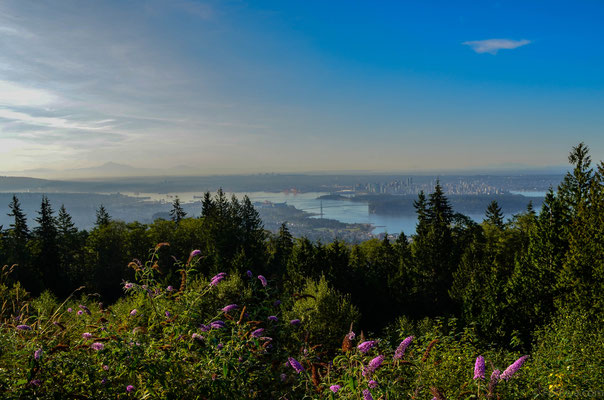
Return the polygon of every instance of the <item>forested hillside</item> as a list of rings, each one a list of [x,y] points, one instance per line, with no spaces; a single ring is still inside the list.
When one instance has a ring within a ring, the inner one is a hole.
[[[292,237],[284,223],[278,235],[268,233],[249,199],[227,198],[222,191],[205,195],[201,216],[187,215],[176,201],[169,220],[157,220],[149,225],[113,220],[103,207],[98,210],[96,226],[88,232],[76,229],[67,210],[44,199],[37,216],[25,216],[16,195],[6,209],[13,222],[0,231],[0,265],[4,265],[1,281],[0,392],[3,398],[376,398],[559,398],[604,396],[604,315],[604,162],[593,166],[586,145],[580,144],[569,153],[570,170],[558,188],[551,188],[538,214],[532,207],[504,222],[498,203],[491,202],[480,225],[454,210],[438,184],[428,197],[421,192],[414,204],[418,219],[416,234],[408,237],[402,232],[397,241],[370,240],[354,246],[338,240],[327,244]],[[37,223],[34,229],[28,228],[33,217]]]

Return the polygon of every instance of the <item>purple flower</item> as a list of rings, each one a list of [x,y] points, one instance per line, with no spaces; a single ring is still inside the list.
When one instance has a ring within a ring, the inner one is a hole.
[[[220,343],[217,345],[217,349],[220,350],[224,347],[222,343]]]
[[[300,319],[294,319],[290,321],[290,324],[296,326],[300,325],[301,322]]]
[[[266,278],[262,275],[258,275],[258,277],[257,277],[261,282],[262,286],[265,287],[267,286],[267,282]]]
[[[341,388],[341,386],[339,385],[333,385],[329,388],[333,393],[337,393]]]
[[[107,365],[103,365],[102,368],[103,370],[107,371],[109,370],[109,366]]]
[[[352,341],[353,340],[355,339],[356,335],[353,331],[350,331],[348,335],[347,334],[348,339]]]
[[[376,341],[372,341],[367,341],[360,343],[357,347],[359,351],[363,353],[367,353],[371,348],[373,348],[376,343]]]
[[[248,277],[248,278],[252,278],[253,276],[252,272],[249,270],[248,271],[247,269],[246,274]]]
[[[288,357],[288,361],[291,367],[298,373],[302,373],[304,370],[303,366],[296,360],[292,357]]]
[[[30,385],[35,386],[39,386],[41,385],[41,381],[38,379],[34,379],[29,382]]]
[[[221,272],[212,278],[210,284],[212,286],[217,286],[219,282],[223,280],[225,278],[227,274],[223,272]]]
[[[34,353],[34,358],[35,360],[39,360],[41,357],[43,351],[41,348],[37,350]]]
[[[70,306],[67,310],[67,312],[71,313],[73,310]]]
[[[193,333],[192,335],[192,339],[197,340],[203,340],[203,336],[197,333]]]
[[[191,259],[196,256],[201,256],[201,251],[197,249],[195,250],[193,250],[190,254],[189,260],[190,259]]]
[[[109,381],[105,378],[104,377],[101,381],[101,384],[104,385]]]
[[[79,305],[79,308],[84,312],[89,315],[91,315],[91,311],[89,310],[87,306],[83,305]]]
[[[127,290],[132,288],[133,286],[133,284],[128,282],[124,284],[124,289]]]
[[[399,360],[403,358],[407,347],[408,347],[414,338],[414,336],[409,336],[402,341],[397,348],[395,352],[394,359],[395,359]]]
[[[95,349],[93,350],[99,351],[104,349],[104,344],[99,342],[95,342],[90,345],[90,348]]]
[[[225,313],[227,313],[233,310],[238,308],[238,305],[236,304],[231,304],[226,306],[221,310]]]
[[[484,357],[481,355],[479,356],[478,356],[475,362],[474,375],[473,380],[479,379],[484,379],[485,377],[485,361]]]
[[[91,339],[93,336],[93,335],[87,332],[84,332],[82,335],[83,338],[87,339]]]
[[[363,392],[363,399],[366,400],[373,400],[373,398],[369,389],[364,389]]]
[[[255,338],[257,338],[261,336],[264,331],[264,329],[262,328],[260,328],[255,330],[249,335]]]
[[[270,316],[269,315],[268,320],[274,322],[278,322],[278,318],[275,316]]]
[[[128,392],[132,392],[135,388],[133,385],[129,385],[126,387],[126,391]]]
[[[225,323],[223,321],[219,320],[216,321],[212,322],[211,321],[210,327],[213,329],[220,329],[225,327]]]
[[[206,332],[210,330],[211,328],[211,326],[210,325],[200,324],[199,327],[200,328],[202,332]]]
[[[28,331],[32,329],[30,326],[23,324],[22,325],[18,325],[17,324],[16,329],[25,331],[26,330]]]
[[[385,358],[385,356],[381,355],[379,355],[371,360],[367,366],[362,373],[364,377],[370,377],[381,365]]]
[[[171,292],[175,289],[172,287],[174,286],[170,285],[166,288],[166,291]]]
[[[138,312],[137,309],[134,309],[130,311],[130,315],[132,316],[136,316]]]
[[[170,318],[171,317],[171,313],[170,312],[166,310],[165,313],[166,318]]]
[[[488,391],[489,395],[492,395],[498,382],[500,378],[500,370],[497,370],[497,369],[492,372],[488,386]]]
[[[519,369],[523,364],[528,357],[527,355],[521,357],[512,364],[501,374],[500,378],[506,380],[506,381],[510,379]]]
[[[368,383],[368,387],[372,389],[373,389],[377,388],[378,384],[375,380],[370,380]]]

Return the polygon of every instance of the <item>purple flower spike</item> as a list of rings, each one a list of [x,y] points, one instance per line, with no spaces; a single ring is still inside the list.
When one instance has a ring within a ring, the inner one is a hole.
[[[221,272],[212,278],[210,284],[212,286],[217,286],[219,282],[220,282],[225,278],[227,274],[223,272]]]
[[[253,276],[252,272],[249,270],[247,270],[246,275],[249,277],[247,278],[252,278]]]
[[[82,315],[85,313],[81,310],[78,310],[77,313],[77,315]]]
[[[172,292],[174,289],[172,285],[169,285],[166,289],[167,292]]]
[[[510,379],[520,368],[526,360],[529,357],[526,355],[521,357],[512,364],[501,374],[500,378],[506,380],[506,381]]]
[[[42,350],[41,348],[37,350],[34,353],[34,358],[36,361],[40,359],[43,351]]]
[[[201,256],[201,254],[202,254],[200,250],[196,249],[197,250],[193,250],[190,254],[189,260],[190,259],[191,259],[196,256]]]
[[[296,326],[300,325],[301,322],[300,319],[294,319],[290,321],[290,324]]]
[[[128,282],[124,284],[124,289],[127,290],[132,288],[133,286],[133,284]]]
[[[474,373],[474,375],[473,379],[475,380],[480,379],[485,379],[485,361],[484,357],[481,355],[477,357],[475,364]]]
[[[22,324],[24,325],[17,325],[16,329],[24,331],[28,331],[33,329],[28,325]]]
[[[99,351],[104,349],[104,344],[99,342],[95,342],[90,345],[90,348],[95,349],[93,350]]]
[[[79,305],[79,308],[84,312],[89,315],[91,315],[91,311],[89,310],[87,306],[83,305]]]
[[[255,330],[249,335],[255,338],[257,338],[261,336],[264,331],[264,329],[262,328],[260,328]]]
[[[203,324],[200,324],[199,327],[200,328],[202,332],[206,332],[210,330],[211,328],[211,326]]]
[[[225,313],[227,313],[238,308],[238,305],[236,304],[231,304],[226,306],[221,310]]]
[[[288,357],[288,360],[291,367],[298,373],[302,373],[304,370],[303,366],[296,360],[292,357]]]
[[[266,278],[262,275],[258,275],[258,279],[260,280],[263,287],[266,287],[267,286],[267,282]]]
[[[376,342],[376,341],[371,340],[373,341],[366,341],[361,343],[357,346],[358,350],[362,353],[366,353],[370,350],[375,346]]]
[[[363,374],[364,377],[369,377],[380,367],[383,362],[386,356],[380,355],[371,360],[368,365],[364,370],[362,374]]]
[[[83,338],[86,339],[90,339],[94,336],[92,334],[88,332],[84,332],[82,335]]]
[[[220,329],[225,327],[225,323],[223,321],[219,320],[218,320],[211,323],[210,326],[213,329]]]
[[[135,389],[133,385],[129,385],[126,387],[126,391],[128,392],[132,392]]]
[[[403,358],[407,347],[408,347],[414,338],[414,336],[408,336],[410,337],[405,338],[399,345],[395,352],[394,359],[399,360]]]
[[[203,336],[197,333],[193,333],[192,335],[192,339],[197,340],[203,340]]]
[[[350,331],[347,336],[350,341],[351,339],[351,341],[355,339],[356,335],[353,331]]]
[[[363,392],[363,399],[366,400],[374,400],[369,389],[364,389]]]
[[[377,388],[378,384],[375,380],[370,380],[368,383],[369,388],[373,389]]]
[[[130,311],[130,315],[132,316],[136,316],[138,312],[137,309],[134,309]]]
[[[268,320],[274,322],[278,322],[278,318],[275,316],[270,316],[269,315]]]
[[[337,393],[341,388],[341,386],[339,385],[333,385],[329,388],[333,393]]]

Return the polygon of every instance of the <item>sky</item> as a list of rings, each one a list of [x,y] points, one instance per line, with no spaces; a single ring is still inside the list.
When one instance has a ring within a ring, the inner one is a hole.
[[[541,167],[566,164],[570,148],[584,140],[595,162],[604,159],[604,8],[603,1],[373,1],[103,0],[0,0],[0,173],[38,169],[75,169],[115,162],[141,168],[168,169],[186,166],[201,174],[230,173],[340,171],[405,171]]]

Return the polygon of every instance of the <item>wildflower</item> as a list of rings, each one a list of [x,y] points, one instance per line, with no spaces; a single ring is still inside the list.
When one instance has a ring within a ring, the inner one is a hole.
[[[385,358],[383,355],[379,355],[371,360],[366,368],[364,369],[363,374],[364,377],[368,377],[372,375],[381,365]]]
[[[254,330],[250,335],[255,338],[259,338],[264,331],[263,327],[258,329]]]
[[[339,385],[333,385],[329,388],[333,393],[337,393],[341,388],[341,386]]]
[[[355,339],[356,335],[353,331],[350,331],[347,336],[350,341],[351,339],[351,341]]]
[[[126,387],[126,391],[128,392],[132,392],[135,389],[133,385],[129,385]]]
[[[220,350],[223,348],[223,344],[221,343],[220,342],[217,346],[217,349]]]
[[[247,270],[246,275],[249,277],[247,278],[252,278],[253,276],[252,272],[249,270]]]
[[[372,348],[373,348],[376,343],[376,341],[372,341],[365,341],[361,343],[357,346],[358,350],[362,353],[366,353]]]
[[[34,358],[35,360],[39,360],[41,358],[42,352],[43,352],[41,348],[37,350],[34,353]]]
[[[104,344],[99,342],[95,342],[90,345],[90,348],[95,349],[93,350],[99,351],[104,349]]]
[[[104,377],[101,381],[101,384],[104,385],[109,381],[105,378]]]
[[[73,310],[70,306],[67,310],[67,312],[71,313],[72,311],[73,313]]]
[[[199,327],[200,328],[202,332],[206,332],[210,330],[211,329],[210,325],[200,324]]]
[[[82,310],[78,310],[77,313],[77,315],[83,315],[84,312]]]
[[[220,329],[225,327],[225,323],[223,321],[219,320],[216,321],[212,322],[211,321],[210,327],[213,329]]]
[[[221,272],[212,278],[210,284],[212,286],[217,286],[219,282],[223,280],[225,278],[227,274],[223,272]]]
[[[190,254],[189,260],[190,259],[191,259],[196,256],[201,256],[201,251],[197,249],[195,250],[193,250]]]
[[[192,339],[197,340],[203,340],[203,336],[197,333],[193,333],[192,335]]]
[[[414,338],[414,336],[409,336],[402,341],[397,348],[395,352],[394,359],[399,360],[403,358],[407,347],[408,347]]]
[[[83,338],[87,339],[91,339],[93,336],[93,335],[87,332],[84,332],[82,335]]]
[[[165,314],[166,318],[170,318],[171,317],[171,313],[169,311],[165,311]]]
[[[238,305],[236,304],[231,304],[226,306],[221,310],[225,313],[227,313],[233,310],[238,308]]]
[[[523,364],[528,357],[527,355],[521,357],[508,367],[500,376],[501,379],[509,380],[519,369]]]
[[[30,385],[35,386],[39,386],[41,385],[41,381],[38,379],[34,379],[29,382]]]
[[[301,322],[300,319],[294,319],[290,321],[290,324],[296,326],[300,325]]]
[[[89,310],[87,306],[83,305],[79,305],[79,308],[84,312],[89,315],[91,315],[91,311]]]
[[[291,367],[298,373],[302,373],[304,370],[303,366],[296,360],[292,357],[288,357],[288,360]]]
[[[373,400],[373,398],[369,389],[364,389],[363,392],[363,399],[366,400]]]
[[[131,289],[134,285],[132,283],[128,282],[124,284],[124,289],[127,290]]]
[[[474,380],[479,379],[484,379],[485,377],[485,362],[484,357],[481,355],[477,357],[475,364],[474,372],[474,376],[473,378]]]
[[[130,315],[132,316],[136,316],[138,312],[137,309],[134,309],[130,311]]]
[[[17,325],[16,329],[21,330],[25,330],[23,331],[27,330],[28,331],[32,329],[29,325],[21,324],[23,325]]]
[[[175,289],[172,287],[174,286],[170,285],[166,288],[166,291],[171,292]]]
[[[275,316],[270,316],[269,315],[268,320],[274,322],[278,322],[278,318]]]
[[[266,278],[262,275],[258,275],[258,277],[257,277],[261,282],[262,286],[265,287],[267,286],[267,282]]]
[[[498,382],[500,378],[500,370],[497,370],[497,369],[492,372],[488,386],[488,392],[489,396],[493,396],[492,395]]]
[[[375,380],[370,380],[368,383],[368,387],[372,389],[373,389],[377,388],[378,384]]]
[[[103,365],[102,368],[103,370],[107,371],[109,370],[109,366],[107,365]]]

